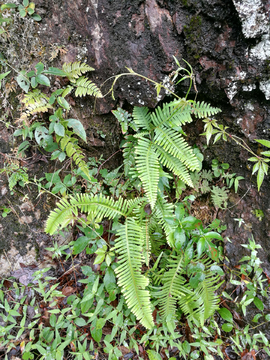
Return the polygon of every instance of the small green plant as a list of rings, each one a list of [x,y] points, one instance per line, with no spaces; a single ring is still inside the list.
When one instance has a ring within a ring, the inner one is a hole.
[[[120,198],[116,200],[112,197],[107,197],[101,194],[97,195],[80,194],[62,199],[55,211],[51,213],[47,223],[46,231],[51,234],[55,233],[59,226],[65,226],[73,219],[86,226],[96,229],[98,224],[105,218],[113,220],[117,224],[114,248],[108,254],[106,245],[95,251],[100,262],[108,255],[112,259],[114,252],[119,260],[114,270],[128,307],[142,324],[150,330],[154,327],[151,298],[156,296],[161,318],[165,321],[172,332],[176,325],[176,304],[178,303],[184,314],[198,325],[204,323],[218,307],[218,299],[214,294],[222,270],[201,257],[206,252],[211,260],[218,261],[219,252],[212,239],[222,240],[220,234],[203,228],[199,220],[191,216],[186,216],[183,206],[170,204],[165,197],[161,179],[165,177],[170,178],[170,171],[188,185],[193,187],[190,172],[201,168],[199,152],[194,152],[184,139],[181,126],[192,121],[191,113],[198,117],[203,117],[220,111],[207,104],[181,98],[168,103],[152,112],[146,107],[135,107],[132,115],[119,110],[113,112],[120,119],[123,131],[127,133],[123,151],[124,159],[125,173],[141,183],[144,195],[131,200]],[[152,266],[156,273],[153,279],[140,270],[143,264],[150,268],[151,247],[155,248],[154,241],[165,244],[167,240],[168,251],[163,255],[156,245],[156,254],[157,258]],[[87,222],[77,217],[78,212],[86,212]],[[157,287],[152,296],[147,289],[149,285]],[[195,243],[197,251],[193,252]]]
[[[18,163],[14,162],[10,162],[12,163],[5,164],[4,168],[0,169],[0,173],[4,173],[6,174],[8,178],[9,188],[11,192],[11,194],[13,194],[13,190],[17,182],[20,186],[24,187],[28,182],[29,181],[26,167],[20,167]]]
[[[3,4],[1,5],[0,14],[0,23],[2,27],[0,35],[5,32],[4,28],[3,27],[7,24],[11,23],[12,21],[12,16],[11,16],[15,11],[16,9],[19,13],[21,18],[25,18],[28,14],[33,20],[37,21],[41,21],[41,19],[40,15],[36,14],[35,11],[35,3],[33,2],[29,2],[29,0],[23,0],[22,4],[18,5],[14,3],[9,3]]]
[[[22,136],[24,141],[19,146],[18,152],[24,154],[27,149],[30,145],[28,138],[35,139],[37,145],[47,151],[52,153],[51,160],[57,159],[62,162],[67,156],[72,158],[77,166],[83,171],[86,176],[89,176],[89,170],[84,160],[84,156],[82,151],[78,144],[78,139],[73,135],[76,135],[86,142],[86,133],[80,121],[66,116],[71,107],[65,97],[73,91],[75,96],[79,96],[92,95],[96,97],[102,97],[102,94],[95,84],[82,74],[95,70],[85,63],[77,62],[63,65],[62,69],[51,67],[46,71],[43,64],[39,62],[32,71],[27,72],[23,69],[16,78],[18,84],[26,93],[22,101],[24,105],[25,111],[22,116],[23,122],[22,128],[15,131],[13,136]],[[58,89],[50,94],[49,96],[37,88],[40,85],[50,87],[50,81],[49,76],[56,76],[67,77],[71,83],[65,88]],[[50,108],[54,113],[49,118],[49,126],[43,122],[36,122],[29,124],[28,117],[35,114],[47,112]],[[32,87],[32,91],[28,90]]]
[[[253,174],[257,173],[257,186],[259,191],[264,179],[264,176],[268,174],[268,163],[270,160],[268,157],[270,157],[270,151],[263,151],[259,156],[248,146],[244,140],[238,137],[227,132],[228,127],[218,124],[217,120],[210,118],[208,118],[204,120],[205,124],[204,128],[205,132],[201,135],[205,135],[207,140],[208,145],[211,138],[215,133],[214,144],[221,138],[225,141],[229,139],[233,141],[250,153],[252,155],[248,160],[255,163],[253,166],[252,173]],[[266,147],[266,148],[270,148],[270,141],[261,139],[255,139],[258,143]]]
[[[3,218],[7,217],[7,216],[12,210],[11,208],[3,207],[5,206],[0,206],[0,210],[2,211],[2,214],[1,214]]]

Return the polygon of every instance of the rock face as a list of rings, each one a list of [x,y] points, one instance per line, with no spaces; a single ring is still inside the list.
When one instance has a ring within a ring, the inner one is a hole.
[[[179,59],[183,58],[191,64],[196,75],[196,84],[199,94],[197,99],[207,101],[223,110],[220,120],[232,128],[232,131],[248,141],[255,151],[254,138],[269,138],[270,124],[270,82],[269,78],[270,62],[269,2],[264,0],[127,0],[123,1],[101,0],[83,0],[79,1],[65,0],[36,0],[36,11],[43,17],[40,24],[28,23],[29,31],[23,35],[28,44],[21,57],[14,56],[18,48],[15,37],[7,43],[3,44],[2,50],[11,64],[21,67],[43,61],[49,66],[57,66],[63,63],[77,60],[85,61],[96,69],[91,78],[100,86],[111,76],[126,72],[125,66],[149,78],[160,81],[175,68],[172,55]],[[233,239],[233,249],[227,246],[228,256],[237,261],[242,256],[240,243],[247,241],[247,237],[253,233],[256,241],[262,244],[264,251],[260,254],[269,273],[270,265],[268,258],[270,254],[269,229],[270,216],[269,191],[269,180],[263,184],[261,194],[257,194],[255,181],[246,167],[248,154],[236,146],[220,143],[205,152],[205,159],[217,158],[221,161],[230,163],[233,171],[247,179],[241,182],[239,196],[234,198],[231,209],[222,215],[230,225],[226,235]],[[78,117],[83,123],[87,131],[90,146],[88,150],[92,154],[104,153],[104,159],[119,147],[120,135],[119,128],[110,111],[120,104],[129,105],[144,105],[153,107],[158,103],[153,86],[147,82],[132,76],[128,76],[120,79],[115,88],[115,101],[109,95],[94,106],[88,99],[77,102],[76,112]],[[196,139],[199,146],[205,141],[198,136],[202,131],[202,125],[198,122],[191,128],[191,138]],[[250,226],[238,234],[232,219],[242,217]],[[109,89],[112,81],[108,81],[102,88],[104,94]],[[187,88],[184,84],[176,90],[183,95]],[[260,218],[256,216],[256,210],[261,210],[265,216]],[[100,137],[101,132],[105,134],[105,139]]]

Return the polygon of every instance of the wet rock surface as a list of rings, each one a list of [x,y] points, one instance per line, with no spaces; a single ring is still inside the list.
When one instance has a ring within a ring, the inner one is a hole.
[[[255,152],[260,150],[253,140],[257,138],[269,138],[270,124],[270,88],[269,75],[270,67],[269,3],[262,0],[251,1],[247,0],[182,0],[177,2],[170,0],[135,0],[117,1],[103,0],[61,1],[36,0],[36,11],[43,17],[40,24],[25,21],[18,29],[18,40],[15,35],[6,42],[1,42],[1,50],[12,65],[25,69],[41,60],[48,66],[61,66],[64,62],[85,61],[96,69],[90,76],[100,87],[110,76],[126,72],[125,66],[154,80],[162,81],[175,67],[172,55],[187,60],[192,66],[196,75],[196,85],[199,93],[198,98],[222,109],[219,120],[230,127],[233,133],[245,139]],[[253,234],[256,241],[264,247],[260,253],[266,272],[270,273],[269,223],[270,219],[269,180],[265,181],[259,195],[256,189],[256,182],[247,166],[248,154],[232,144],[218,144],[204,151],[206,165],[213,158],[230,164],[233,172],[246,177],[240,184],[239,195],[232,195],[228,211],[218,213],[229,227],[224,235],[229,237],[233,243],[227,242],[224,248],[233,265],[242,257],[245,251],[241,246]],[[120,105],[143,105],[154,107],[158,102],[152,85],[135,77],[129,76],[120,79],[115,88],[115,101],[109,96],[95,103],[92,99],[76,99],[75,116],[84,124],[88,137],[88,144],[84,147],[90,157],[103,154],[105,159],[118,149],[121,136],[120,129],[110,111]],[[27,242],[34,248],[41,235],[44,223],[50,209],[47,201],[43,202],[35,198],[36,194],[30,189],[29,195],[30,210],[21,207],[25,203],[18,198],[16,212],[20,211],[19,218],[13,212],[1,222],[2,241],[1,248],[7,252],[13,247],[22,256],[27,253]],[[6,129],[3,125],[1,133],[1,153],[11,154],[12,129]],[[198,136],[203,130],[202,124],[198,121],[191,125],[190,136],[203,150],[204,140]],[[4,109],[12,112],[15,119],[19,101],[14,97],[13,101],[2,98]],[[21,56],[17,57],[22,31],[25,44],[21,50]],[[233,218],[243,218],[246,225],[239,228]],[[177,88],[178,94],[184,94],[188,87],[184,84]],[[44,173],[44,162],[35,162],[35,170],[41,167]],[[109,90],[111,82],[106,82],[102,88],[103,93]],[[15,232],[25,234],[20,237],[14,238]],[[6,204],[6,195],[2,195],[2,204]],[[40,209],[40,219],[35,215]],[[56,52],[59,47],[67,50]],[[4,178],[2,186],[7,186]],[[258,209],[263,216],[258,217]]]

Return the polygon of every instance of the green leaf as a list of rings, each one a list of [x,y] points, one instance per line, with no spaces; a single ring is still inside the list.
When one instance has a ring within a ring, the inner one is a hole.
[[[50,321],[50,325],[53,327],[55,327],[57,320],[56,316],[57,315],[53,314],[50,316],[50,320],[48,321]]]
[[[221,235],[219,233],[211,231],[212,232],[205,233],[203,236],[207,239],[216,239],[224,241],[223,240],[223,239]]]
[[[198,284],[205,280],[205,274],[202,272],[198,272],[196,275],[191,278],[190,278],[189,282],[192,288],[195,289],[198,287]]]
[[[26,71],[25,73],[25,71],[21,71],[17,77],[15,78],[18,84],[22,89],[23,90],[24,90],[27,94],[30,86],[30,82],[25,76]]]
[[[222,276],[224,275],[224,271],[217,265],[213,265],[210,267],[210,271],[211,271],[218,274],[218,275]]]
[[[219,257],[219,253],[217,247],[213,244],[211,242],[207,241],[207,244],[206,251],[209,257],[211,257],[212,260],[217,261]]]
[[[59,123],[56,123],[54,126],[54,130],[56,134],[62,137],[66,136],[65,135],[65,129],[63,125]]]
[[[57,100],[58,104],[65,109],[68,110],[70,109],[70,106],[66,99],[62,97],[58,97]]]
[[[186,237],[185,230],[178,227],[175,231],[174,234],[175,243],[174,241],[175,248],[179,251],[181,249],[184,244],[186,240]]]
[[[257,178],[257,183],[258,191],[259,191],[263,181],[264,177],[264,172],[262,166],[260,166],[258,171]]]
[[[94,263],[94,265],[99,264],[100,264],[104,261],[105,255],[105,253],[101,254],[100,254],[96,256]]]
[[[147,355],[148,353],[149,360],[162,360],[161,356],[155,351],[153,350],[147,350]]]
[[[43,74],[52,75],[57,76],[66,77],[66,73],[62,70],[54,67],[49,67],[48,70],[43,71]]]
[[[0,81],[8,75],[11,71],[7,71],[9,72],[6,72],[2,74],[0,74]]]
[[[31,78],[31,84],[32,88],[36,88],[38,84],[36,77],[35,76]]]
[[[270,141],[262,139],[256,139],[254,140],[261,144],[269,148],[270,148]]]
[[[85,236],[80,236],[75,242],[73,248],[73,254],[76,254],[74,255],[81,253],[89,243],[91,240],[89,237]]]
[[[67,119],[68,127],[72,127],[75,134],[76,134],[86,142],[87,142],[86,135],[86,133],[82,124],[79,120],[75,119]]]
[[[36,21],[40,21],[43,19],[39,16],[41,15],[35,14],[31,15],[31,17]]]
[[[259,314],[256,314],[252,320],[254,322],[258,322],[259,318],[262,317],[262,314],[258,313]]]
[[[203,237],[201,238],[200,238],[197,244],[197,249],[198,257],[201,257],[202,253],[205,251],[206,247],[206,241]]]
[[[233,321],[233,317],[231,313],[228,309],[224,308],[222,308],[218,310],[218,312],[223,319],[227,321],[231,322]]]
[[[229,323],[226,323],[222,325],[222,330],[224,330],[226,332],[230,332],[233,328],[233,324]]]
[[[106,322],[106,319],[102,318],[98,318],[96,324],[96,329],[98,330],[103,328]]]
[[[35,67],[37,71],[36,73],[37,75],[41,74],[44,69],[44,64],[40,62],[38,64],[37,63]]]
[[[264,310],[264,305],[263,303],[259,298],[255,297],[254,299],[254,303],[257,308],[262,311]]]
[[[42,85],[48,86],[49,88],[50,84],[50,81],[48,77],[42,74],[40,74],[36,76],[37,82]]]
[[[1,10],[9,9],[14,8],[15,8],[19,5],[12,3],[9,3],[1,5]]]
[[[105,287],[108,292],[112,290],[116,287],[116,280],[114,272],[111,267],[108,267],[106,271],[105,275],[103,279],[103,284],[104,282]]]
[[[97,329],[96,326],[96,320],[91,324],[90,328],[91,334],[93,338],[96,342],[100,342],[102,337],[102,329]]]
[[[23,0],[23,6],[27,7],[29,4],[29,0]]]
[[[74,321],[76,325],[82,327],[87,325],[86,321],[82,318],[78,318],[80,317],[76,318],[75,319]]]

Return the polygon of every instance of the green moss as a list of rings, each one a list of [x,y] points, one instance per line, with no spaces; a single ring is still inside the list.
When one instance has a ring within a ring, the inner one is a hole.
[[[201,47],[198,42],[201,36],[201,30],[202,20],[200,16],[199,15],[195,15],[191,17],[189,25],[185,25],[184,28],[184,33],[186,37],[187,43],[187,50],[189,57],[191,57],[196,60],[198,60],[201,56],[202,52]]]

